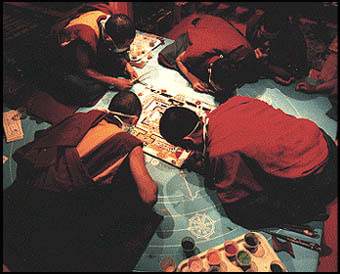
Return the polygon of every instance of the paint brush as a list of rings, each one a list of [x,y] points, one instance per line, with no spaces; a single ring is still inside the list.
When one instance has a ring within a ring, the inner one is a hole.
[[[278,238],[280,238],[286,240],[286,241],[294,243],[305,247],[316,251],[321,252],[321,248],[317,243],[305,241],[295,238],[286,236],[284,235],[272,232],[260,229],[258,230],[269,234]]]
[[[131,83],[135,83],[136,82],[140,80],[138,79],[140,79],[149,73],[151,72],[149,71],[147,72],[146,72],[142,74],[136,78],[132,80],[131,79]]]
[[[313,229],[310,225],[298,224],[283,224],[284,226],[289,227],[296,228],[307,229],[313,231],[314,231],[314,227]]]
[[[301,227],[286,225],[281,225],[283,226],[278,226],[282,229],[298,233],[314,238],[318,236],[318,234],[317,232],[310,229],[309,228]]]

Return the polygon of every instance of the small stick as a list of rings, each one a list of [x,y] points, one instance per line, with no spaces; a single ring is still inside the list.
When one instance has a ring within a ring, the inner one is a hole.
[[[318,233],[309,229],[305,229],[301,228],[288,226],[286,225],[281,225],[283,226],[278,226],[282,229],[298,233],[303,234],[307,236],[312,237],[314,238],[318,236]]]
[[[131,83],[136,83],[134,82],[140,81],[138,80],[149,73],[151,72],[149,71],[147,72],[146,72],[136,78],[132,80],[131,79]]]
[[[285,240],[289,242],[291,242],[305,247],[319,252],[321,251],[321,248],[317,243],[304,241],[296,238],[290,237],[280,234],[268,231],[261,229],[258,230],[261,231]]]

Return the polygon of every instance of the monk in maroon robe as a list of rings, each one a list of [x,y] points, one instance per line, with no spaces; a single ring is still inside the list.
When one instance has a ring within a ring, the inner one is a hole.
[[[175,42],[163,49],[159,54],[158,61],[160,64],[169,68],[178,70],[190,83],[195,91],[207,93],[215,97],[216,101],[223,102],[233,94],[236,88],[241,86],[246,83],[255,82],[260,78],[258,72],[266,58],[266,54],[258,53],[258,49],[254,50],[242,33],[231,24],[225,20],[219,17],[208,15],[198,15],[192,21],[185,32],[177,38]]]
[[[51,83],[53,95],[66,104],[73,104],[82,106],[91,105],[92,102],[105,94],[108,89],[113,87],[120,91],[125,91],[130,89],[133,84],[130,80],[139,76],[130,64],[127,52],[136,35],[135,27],[130,18],[123,14],[116,14],[110,6],[102,4],[85,4],[54,26],[53,25],[49,39],[50,51],[54,51],[53,56],[48,56],[50,65],[49,70],[51,77],[50,81]]]
[[[152,211],[152,206],[156,203],[158,188],[146,169],[141,141],[122,129],[125,125],[136,124],[142,109],[139,99],[133,92],[120,92],[113,99],[109,107],[110,111],[106,112],[95,110],[85,113],[76,113],[45,130],[36,132],[35,140],[18,149],[12,157],[17,163],[17,175],[14,183],[4,191],[4,249],[6,265],[14,270],[29,271],[94,271],[100,269],[120,270],[133,267],[146,244],[151,238],[160,217]],[[137,246],[131,250],[123,249],[127,243]],[[132,236],[133,242],[128,243]]]
[[[263,68],[263,76],[273,79],[276,82],[283,85],[289,85],[297,79],[300,79],[306,75],[308,70],[307,65],[307,48],[305,39],[299,27],[296,23],[289,19],[287,15],[282,10],[274,9],[261,14],[254,14],[247,23],[246,30],[246,38],[253,47],[258,49],[263,53],[268,55],[265,66]]]
[[[337,149],[333,140],[313,122],[307,119],[294,117],[257,99],[240,96],[235,96],[214,110],[205,118],[199,119],[195,113],[185,108],[169,108],[163,115],[160,121],[160,133],[171,143],[202,152],[207,162],[206,177],[213,182],[218,196],[229,218],[236,223],[249,228],[274,226],[279,224],[304,222],[323,217],[325,206],[337,197]],[[170,130],[175,125],[183,130]]]

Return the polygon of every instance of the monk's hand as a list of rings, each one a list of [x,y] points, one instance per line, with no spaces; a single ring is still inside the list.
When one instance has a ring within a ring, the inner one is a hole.
[[[205,83],[197,78],[195,79],[193,79],[191,83],[194,90],[197,91],[202,92],[209,93],[209,89],[207,87]]]
[[[258,48],[254,50],[255,55],[256,59],[264,59],[269,56],[268,55],[268,54],[262,52],[260,48]]]
[[[132,64],[127,63],[126,66],[125,70],[128,75],[129,76],[131,80],[136,79],[138,77],[138,73],[135,71],[131,65]]]
[[[116,79],[113,84],[119,91],[127,91],[131,89],[133,85],[133,84],[130,80],[121,78],[117,79]]]
[[[206,160],[203,156],[203,154],[197,151],[192,151],[191,153],[185,162],[183,163],[182,168],[185,168],[189,170],[190,171],[192,171],[202,175],[206,175],[207,173],[207,164]]]
[[[301,82],[297,84],[295,89],[296,91],[300,91],[306,93],[312,93],[316,92],[316,87],[312,85],[305,81]]]
[[[282,85],[287,86],[291,84],[295,79],[294,77],[291,77],[287,80],[285,80],[278,76],[275,76],[274,79],[275,82]]]

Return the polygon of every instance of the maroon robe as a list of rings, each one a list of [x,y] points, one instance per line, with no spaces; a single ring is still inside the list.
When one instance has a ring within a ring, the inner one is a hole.
[[[71,21],[77,18],[83,14],[87,12],[94,11],[99,11],[102,13],[95,19],[97,23],[101,20],[106,18],[107,15],[113,15],[115,12],[111,7],[105,4],[89,4],[82,8],[83,9],[78,9],[69,14],[67,18],[60,22],[55,25],[51,30],[52,36],[56,36],[59,45],[67,44],[74,40],[79,39],[85,43],[90,46],[94,53],[97,53],[97,47],[98,37],[96,34],[98,26],[94,26],[81,20],[76,24],[66,29],[65,28]]]
[[[113,77],[124,76],[124,71],[126,64],[127,54],[116,54],[109,50],[102,36],[100,22],[108,18],[108,16],[114,14],[114,10],[105,4],[87,4],[67,15],[66,19],[63,20],[52,27],[51,32],[47,40],[49,52],[54,52],[46,57],[49,63],[49,67],[46,67],[47,72],[50,76],[50,80],[48,84],[51,88],[50,92],[57,100],[66,105],[91,106],[108,91],[109,85],[90,77],[85,73],[85,69],[92,69],[104,75]],[[82,58],[82,54],[77,51],[80,47],[87,58]]]
[[[328,142],[324,134],[315,123],[307,119],[294,117],[257,99],[240,96],[235,96],[209,114],[209,120],[207,136],[208,140],[207,149],[211,166],[210,175],[215,181],[217,194],[230,218],[235,221],[241,223],[255,224],[256,220],[260,220],[258,226],[278,223],[278,216],[284,220],[283,214],[286,214],[286,220],[289,220],[289,214],[299,216],[309,208],[299,209],[302,205],[310,208],[310,213],[319,209],[329,197],[333,196],[335,180],[330,175],[333,171],[326,167],[335,163],[330,157],[329,146],[335,146],[333,141]],[[289,212],[292,207],[294,208],[294,212]]]
[[[67,272],[102,271],[125,272],[133,269],[162,218],[142,202],[129,167],[129,158],[125,157],[111,182],[96,181],[92,179],[100,172],[126,155],[137,146],[142,145],[141,141],[128,133],[119,130],[99,147],[95,147],[87,156],[79,158],[77,146],[91,129],[104,120],[113,124],[119,122],[100,111],[94,110],[87,113],[77,113],[44,130],[36,132],[35,140],[18,149],[12,157],[18,163],[16,180],[3,194],[4,225],[3,230],[4,262],[12,271],[27,272]]]
[[[115,135],[105,146],[100,156],[100,152],[96,152],[96,158],[104,157],[109,162],[101,162],[98,160],[90,166],[86,166],[80,158],[76,148],[89,129],[95,126],[102,120],[108,117],[106,114],[100,111],[93,110],[88,113],[77,113],[67,118],[61,122],[45,130],[36,132],[34,141],[20,148],[14,153],[13,158],[18,164],[17,181],[34,186],[38,188],[57,192],[68,191],[90,188],[95,184],[91,179],[94,175],[89,173],[89,170],[99,169],[103,166],[107,166],[111,161],[116,161],[127,154],[135,147],[142,144],[140,140],[130,134],[125,132],[121,132]],[[109,158],[104,154],[109,152],[111,157]]]

